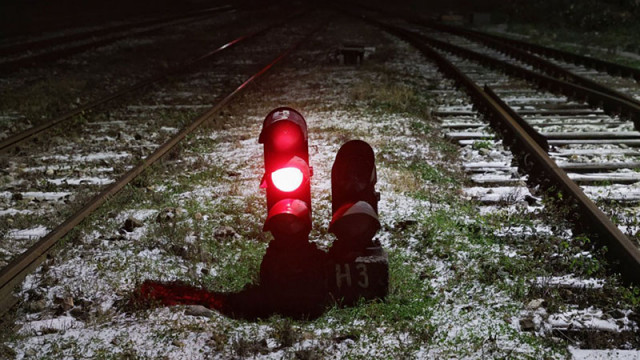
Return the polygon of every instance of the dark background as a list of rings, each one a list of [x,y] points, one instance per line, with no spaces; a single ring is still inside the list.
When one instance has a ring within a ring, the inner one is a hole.
[[[0,34],[3,38],[18,35],[33,35],[43,32],[83,26],[100,25],[110,21],[132,20],[155,16],[176,14],[195,9],[227,4],[231,1],[217,0],[0,0]]]
[[[559,24],[589,31],[605,30],[609,27],[636,23],[640,22],[640,0],[449,0],[355,0],[354,3],[396,11],[420,15],[441,14],[452,12],[468,16],[474,12],[490,12],[497,23],[507,21],[548,24]],[[0,34],[3,39],[18,35],[35,35],[39,33],[82,26],[100,25],[107,22],[140,19],[146,17],[174,14],[200,8],[230,4],[260,7],[283,1],[271,0],[249,0],[245,1],[231,0],[0,0]],[[332,3],[327,1],[309,0],[297,0],[298,3],[305,2],[316,5]]]

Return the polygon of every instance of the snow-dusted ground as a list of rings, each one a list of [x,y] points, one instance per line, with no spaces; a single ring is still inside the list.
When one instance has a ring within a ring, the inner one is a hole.
[[[549,236],[571,242],[572,236],[564,225],[537,223],[541,205],[525,203],[527,195],[537,201],[525,187],[487,190],[461,187],[464,160],[480,159],[482,155],[509,165],[508,153],[498,146],[483,154],[467,146],[458,157],[437,131],[438,123],[407,112],[389,110],[376,102],[376,92],[395,83],[404,84],[418,94],[411,101],[433,96],[420,107],[444,102],[447,108],[471,109],[463,93],[437,91],[450,88],[433,67],[407,45],[359,23],[337,18],[315,40],[313,49],[304,48],[292,56],[292,61],[264,80],[248,95],[221,113],[219,121],[190,138],[179,157],[156,169],[142,190],[129,189],[109,209],[91,218],[65,248],[26,279],[18,294],[23,302],[15,315],[16,332],[7,344],[18,358],[82,358],[123,357],[186,359],[251,357],[268,359],[309,358],[562,358],[569,354],[579,358],[598,355],[557,343],[548,334],[555,328],[577,323],[617,330],[637,330],[625,308],[621,327],[605,318],[602,309],[572,309],[548,314],[543,303],[516,293],[518,280],[528,289],[565,285],[580,289],[600,286],[604,280],[566,275],[526,278],[499,264],[527,260],[531,249],[526,246],[529,237]],[[311,240],[326,250],[333,238],[326,232],[331,214],[329,173],[336,151],[347,139],[360,138],[370,143],[376,152],[382,229],[376,237],[390,253],[391,289],[387,302],[360,305],[350,309],[331,309],[318,320],[292,323],[277,317],[256,322],[232,320],[214,312],[197,313],[193,307],[134,309],[126,305],[135,285],[146,279],[177,280],[232,292],[254,278],[268,238],[260,231],[264,216],[264,195],[258,187],[262,173],[262,145],[256,143],[263,118],[274,106],[289,105],[303,112],[309,127],[314,223]],[[338,66],[327,58],[337,39],[363,42],[376,48],[363,67]],[[489,194],[509,206],[493,209],[471,201],[472,196],[490,202]],[[494,225],[492,216],[504,210],[514,223]],[[130,217],[140,221],[132,230],[121,229]],[[522,319],[531,319],[533,328],[526,330]],[[577,253],[579,259],[591,256]]]

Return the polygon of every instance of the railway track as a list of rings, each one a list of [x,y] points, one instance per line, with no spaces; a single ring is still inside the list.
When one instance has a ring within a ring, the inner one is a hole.
[[[217,48],[182,64],[176,66],[164,72],[114,92],[89,103],[80,105],[75,109],[58,116],[56,118],[48,120],[41,125],[33,127],[0,140],[0,153],[7,151],[13,147],[36,136],[46,130],[73,118],[78,115],[83,114],[96,108],[108,102],[130,95],[134,92],[143,89],[166,79],[170,76],[186,72],[192,69],[203,62],[209,60],[214,56],[223,51],[241,42],[261,34],[269,30],[276,25],[272,25],[267,27],[242,36],[224,44]]]
[[[637,171],[640,152],[635,148],[639,139],[637,116],[637,84],[626,82],[622,85],[611,76],[577,75],[562,67],[528,55],[509,46],[503,47],[495,41],[450,31],[449,27],[429,23],[428,30],[406,24],[396,25],[373,20],[378,26],[410,43],[438,65],[440,70],[467,94],[469,100],[450,99],[456,92],[444,92],[445,104],[434,113],[440,118],[449,139],[460,144],[467,162],[465,168],[474,183],[464,191],[485,205],[484,214],[499,211],[506,204],[514,204],[533,214],[551,204],[559,205],[564,209],[561,216],[572,224],[573,236],[579,237],[585,234],[605,248],[611,265],[627,282],[638,285],[640,270],[637,185],[640,181]],[[571,343],[588,348],[628,347],[629,329],[619,328],[625,341],[597,345],[589,339],[590,334],[609,331],[596,326],[573,330],[561,321],[549,326],[551,333],[564,337]],[[574,288],[586,292],[593,291],[593,286],[575,281],[571,274],[561,274],[540,286]],[[529,327],[529,318],[520,322],[521,330]],[[534,69],[543,69],[548,75],[537,75]],[[631,88],[631,96],[620,93]],[[601,96],[602,102],[592,100]],[[603,79],[605,85],[595,82]],[[566,91],[572,87],[578,91]]]
[[[83,217],[71,204],[44,211],[50,201],[45,197],[73,193],[65,200],[81,205],[84,190],[108,201],[120,181],[101,185],[100,178],[112,181],[139,174],[124,192],[131,197],[91,219],[91,226],[77,227],[62,240],[67,242],[24,282],[18,293],[22,302],[16,312],[18,339],[10,343],[19,355],[34,356],[34,349],[42,349],[42,355],[89,356],[104,351],[128,351],[138,356],[300,356],[316,351],[322,357],[561,357],[568,345],[575,348],[636,350],[639,309],[630,307],[625,285],[603,264],[605,251],[591,243],[595,229],[577,229],[570,221],[574,213],[599,212],[588,204],[567,209],[561,200],[573,196],[567,188],[545,192],[546,178],[563,177],[563,168],[577,184],[604,188],[603,180],[626,186],[636,181],[621,169],[638,155],[629,113],[623,118],[608,115],[612,109],[595,109],[430,46],[423,35],[461,46],[472,44],[459,38],[424,28],[388,28],[394,35],[333,14],[327,30],[306,44],[278,75],[265,78],[249,99],[240,97],[258,66],[301,37],[301,27],[309,31],[312,16],[260,35],[263,46],[236,46],[190,73],[155,85],[151,92],[134,101],[109,102],[85,117],[48,130],[47,141],[28,141],[1,161],[17,162],[20,175],[2,185],[10,187],[5,211],[42,211],[43,215],[62,210],[75,216],[67,230]],[[347,139],[356,137],[372,140],[378,166],[382,228],[379,240],[389,250],[393,289],[387,300],[353,309],[333,309],[319,322],[291,323],[271,319],[259,323],[241,323],[207,312],[194,315],[192,308],[131,309],[126,301],[138,282],[147,279],[186,280],[196,285],[232,291],[251,281],[252,264],[260,264],[260,241],[269,239],[260,230],[262,196],[255,189],[263,169],[259,166],[260,150],[252,134],[257,134],[265,108],[288,104],[303,111],[310,125],[310,152],[314,168],[314,242],[324,249],[331,245],[323,217],[330,212],[329,171],[335,150]],[[366,45],[370,56],[359,66],[335,65],[334,50],[345,40]],[[25,225],[11,246],[18,246],[32,234],[43,233],[58,224],[59,214],[44,227],[36,226],[35,214],[18,213],[10,218]],[[155,175],[163,178],[159,184],[149,182],[140,166],[163,156],[168,165]],[[580,137],[605,125],[609,131],[620,130],[632,135],[586,140]],[[399,106],[391,101],[429,103],[439,124],[410,105]],[[196,123],[216,119],[209,130],[194,136],[184,133],[196,125],[186,125],[196,117]],[[182,137],[189,142],[189,150],[179,144],[169,150],[159,144]],[[599,208],[613,211],[622,208],[603,195]],[[76,151],[64,139],[74,138],[85,142],[86,151]],[[442,139],[441,133],[460,145],[463,162],[458,166],[456,148]],[[132,124],[148,123],[148,131],[125,132]],[[543,165],[547,151],[559,163]],[[526,175],[517,170],[534,165],[533,175]],[[50,191],[26,191],[32,183]],[[55,242],[51,233],[40,242]],[[0,279],[12,277],[5,267]],[[489,49],[484,53],[507,59]],[[491,131],[484,118],[499,130]]]
[[[236,11],[210,14],[196,23],[183,23],[172,28],[170,32],[158,32],[129,39],[125,39],[40,66],[23,68],[19,71],[3,74],[0,84],[0,139],[5,139],[9,136],[49,122],[53,119],[67,116],[72,113],[80,114],[109,96],[123,89],[132,88],[132,84],[150,84],[160,76],[168,76],[174,71],[203,55],[215,44],[216,34],[228,34],[227,41],[241,35],[234,27],[239,23],[246,24],[260,24],[260,18],[253,18],[255,11]],[[273,7],[264,8],[265,14],[277,13],[277,9]],[[254,26],[249,26],[248,31],[259,30]],[[137,89],[132,95],[141,94],[141,89]]]
[[[20,40],[6,41],[0,48],[0,56],[3,56],[20,52],[31,51],[54,45],[60,45],[104,35],[110,35],[117,32],[131,30],[159,24],[169,23],[173,21],[190,17],[195,17],[210,13],[230,9],[229,5],[193,11],[181,14],[152,19],[145,20],[110,26],[104,26],[94,30],[78,31],[73,31],[72,33],[56,35],[43,35],[40,39],[28,40]]]
[[[557,116],[530,116],[526,118],[536,131],[544,136],[554,148],[551,155],[559,166],[567,171],[570,177],[585,185],[584,189],[592,199],[604,202],[615,202],[614,206],[605,206],[605,211],[610,212],[622,208],[623,212],[612,215],[620,219],[626,219],[626,223],[620,227],[633,237],[638,231],[634,223],[637,201],[634,197],[635,185],[640,179],[635,171],[639,166],[637,152],[627,149],[640,139],[640,134],[620,117],[603,115],[597,108],[581,120],[558,121]],[[519,89],[515,86],[504,84],[496,85],[505,88],[502,92],[504,97],[510,99],[512,107],[519,108],[540,109],[548,112],[547,104],[539,104],[541,100],[556,107],[560,106],[566,109],[573,106],[574,110],[580,110],[580,104],[567,102],[567,99],[555,97],[551,94],[539,92],[522,97],[528,90],[526,86]],[[474,129],[465,133],[450,133],[451,138],[458,140],[473,140]],[[479,83],[496,84],[504,80],[476,76]],[[477,44],[463,41],[461,45],[471,49]],[[572,148],[583,148],[579,156]],[[598,85],[598,89],[608,91],[609,87]],[[482,138],[481,132],[475,132],[475,139]],[[448,38],[449,43],[456,44],[456,38]],[[488,56],[499,58],[501,54],[494,53]],[[598,155],[607,152],[609,156],[602,158]],[[479,73],[478,68],[467,71]],[[481,49],[475,48],[475,53],[480,53]],[[538,98],[528,100],[526,96]],[[633,98],[626,102],[636,102]],[[605,187],[606,182],[613,184]],[[608,188],[617,188],[609,192]],[[626,196],[621,194],[626,191]]]
[[[512,43],[506,39],[493,37],[480,33],[449,26],[431,23],[421,23],[426,26],[450,34],[462,37],[491,48],[532,67],[548,75],[587,87],[637,105],[640,103],[640,89],[634,77],[635,73],[632,68],[624,67],[620,70],[614,63],[602,62],[597,65],[588,63],[588,58],[583,57],[573,58],[571,63],[548,57],[541,57],[537,54],[529,52],[522,42]],[[588,69],[583,64],[592,66]]]
[[[616,77],[625,77],[640,81],[640,70],[635,68],[611,62],[592,57],[586,56],[522,41],[468,29],[463,29],[447,26],[441,24],[437,27],[449,30],[453,30],[458,33],[461,31],[466,34],[470,34],[493,39],[517,48],[526,50],[532,53],[538,54],[547,58],[552,58],[557,60],[570,66],[582,66],[585,68],[595,70],[601,73],[603,72]],[[418,23],[425,24],[430,26],[435,24],[431,22],[417,21]]]
[[[50,37],[40,40],[29,41],[0,47],[0,72],[15,71],[23,67],[54,61],[68,56],[123,40],[128,40],[138,37],[151,34],[170,27],[181,25],[189,25],[199,21],[205,21],[213,14],[220,12],[234,10],[229,6],[222,6],[163,18],[132,23],[65,35]]]
[[[3,186],[4,216],[13,215],[10,229],[6,230],[3,241],[4,255],[3,268],[0,274],[3,306],[3,313],[8,310],[13,301],[10,295],[15,285],[19,284],[27,273],[42,262],[48,251],[66,234],[101,205],[174,147],[196,128],[213,117],[244,88],[267,71],[303,42],[298,35],[295,45],[285,42],[279,48],[283,52],[252,75],[258,65],[274,55],[275,48],[260,46],[254,42],[250,49],[234,50],[230,47],[240,41],[264,32],[274,26],[273,25],[240,37],[199,58],[199,62],[224,49],[230,49],[232,56],[201,68],[197,72],[151,93],[136,103],[117,108],[106,118],[99,112],[89,119],[76,120],[73,124],[74,131],[54,128],[48,135],[48,142],[33,143],[3,160],[8,166],[10,181]],[[243,75],[249,78],[225,96],[224,90]],[[195,103],[186,103],[197,86],[203,86]],[[136,128],[135,134],[127,133],[126,128]],[[168,105],[161,106],[155,105],[159,100]],[[37,221],[40,225],[24,228]],[[179,104],[167,103],[167,98]],[[239,64],[228,59],[239,59]],[[55,224],[64,219],[60,225]],[[286,45],[292,46],[283,50]]]

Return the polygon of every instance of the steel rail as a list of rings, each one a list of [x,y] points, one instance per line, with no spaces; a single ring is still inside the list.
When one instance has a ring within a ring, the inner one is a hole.
[[[604,112],[610,115],[619,115],[632,121],[636,129],[640,131],[640,105],[619,98],[593,89],[549,76],[515,65],[500,60],[480,53],[417,33],[410,32],[415,36],[437,48],[441,49],[445,51],[477,62],[485,66],[502,71],[507,74],[521,78],[551,92],[560,93],[572,99],[583,102],[587,102],[590,106],[603,108]]]
[[[616,225],[602,212],[549,156],[516,120],[511,116],[509,111],[504,108],[489,95],[488,88],[482,89],[447,59],[432,48],[422,36],[402,28],[369,19],[365,19],[408,42],[428,58],[432,59],[443,73],[454,81],[456,85],[463,88],[470,97],[477,109],[484,114],[490,123],[502,137],[504,144],[512,150],[521,170],[529,173],[529,182],[540,185],[546,192],[546,196],[557,197],[560,193],[566,205],[573,211],[571,221],[578,233],[587,233],[598,244],[607,248],[606,255],[613,268],[621,273],[622,280],[640,286],[640,251],[636,245],[618,229]]]
[[[545,135],[541,134],[537,131],[525,120],[515,111],[511,108],[494,92],[487,88],[485,88],[487,95],[496,102],[496,104],[505,110],[510,117],[516,121],[521,128],[546,152],[548,153],[549,149],[548,139]]]
[[[174,15],[157,19],[146,20],[125,24],[112,26],[105,28],[60,36],[0,47],[0,56],[4,56],[45,47],[60,45],[71,42],[79,41],[116,32],[127,31],[132,29],[160,24],[186,18],[191,18],[221,11],[234,9],[229,5],[222,6],[187,12],[182,14]]]
[[[36,65],[40,63],[50,62],[91,49],[102,46],[121,40],[144,35],[150,34],[167,27],[175,26],[187,23],[197,22],[205,20],[209,15],[203,15],[196,17],[190,17],[186,19],[176,21],[148,29],[141,30],[136,32],[109,37],[74,46],[54,50],[47,52],[19,58],[12,60],[0,63],[0,72],[14,71],[24,67]]]
[[[47,254],[58,242],[64,236],[72,229],[79,224],[141,173],[152,165],[198,127],[218,114],[221,108],[227,104],[251,84],[270,70],[303,44],[312,36],[325,26],[324,23],[308,33],[300,40],[273,59],[256,73],[251,76],[211,108],[199,116],[190,124],[158,148],[140,163],[128,171],[115,182],[96,195],[78,211],[54,229],[23,253],[10,262],[7,266],[0,270],[0,316],[6,313],[17,301],[12,295],[14,287],[19,285],[27,274],[34,270],[37,266],[43,262]]]
[[[535,72],[494,58],[486,55],[417,33],[410,32],[431,44],[431,45],[462,57],[476,61],[484,65],[504,72],[510,75],[519,77],[551,92],[560,93],[574,100],[586,102],[593,107],[602,107],[605,113],[613,116],[620,115],[632,121],[636,129],[640,132],[640,102],[625,95],[621,96],[608,93],[583,85],[574,83]],[[397,15],[400,17],[420,24],[425,22],[406,15]],[[600,87],[601,85],[590,80],[583,79]],[[368,8],[379,13],[383,13],[380,9]]]
[[[423,25],[437,30],[464,37],[473,41],[479,42],[485,45],[544,72],[551,76],[583,86],[619,98],[623,100],[640,106],[640,101],[637,100],[623,93],[580,75],[574,73],[545,59],[517,47],[493,38],[482,35],[472,31],[457,27],[431,22],[418,22],[419,25]]]
[[[165,79],[170,76],[185,72],[192,70],[195,66],[217,54],[243,41],[259,35],[283,23],[282,22],[270,25],[262,29],[249,34],[241,36],[220,46],[219,47],[196,58],[169,69],[148,79],[139,82],[135,84],[116,91],[94,101],[82,105],[77,108],[42,124],[28,129],[16,134],[10,136],[0,141],[0,154],[38,134],[52,127],[95,108],[108,102],[122,97],[135,91]]]
[[[466,32],[473,33],[502,42],[508,43],[515,47],[522,49],[548,57],[578,65],[582,65],[588,68],[594,69],[598,71],[605,72],[613,76],[626,77],[631,77],[640,83],[640,69],[612,62],[577,54],[570,52],[531,43],[524,41],[479,31],[469,29],[465,29]]]

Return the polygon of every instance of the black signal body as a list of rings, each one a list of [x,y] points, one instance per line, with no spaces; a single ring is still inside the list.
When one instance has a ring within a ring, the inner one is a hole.
[[[374,189],[377,179],[373,149],[365,141],[353,140],[344,144],[339,150],[332,168],[332,219],[328,230],[337,237],[328,253],[330,260],[327,274],[327,285],[331,294],[342,306],[355,304],[361,299],[382,299],[388,294],[388,258],[386,252],[373,239],[380,227],[378,212],[379,193]]]
[[[334,252],[339,251],[345,252],[349,251],[362,252],[368,247],[374,246],[372,240],[374,235],[380,228],[378,216],[378,207],[379,193],[374,189],[377,179],[374,154],[372,149],[365,141],[353,140],[344,144],[338,152],[332,170],[331,178],[332,182],[332,219],[330,224],[329,231],[335,234],[338,239]]]
[[[365,201],[373,208],[376,214],[378,210],[377,205],[379,198],[379,193],[376,192],[375,187],[377,180],[374,152],[370,145],[363,141],[359,140],[353,140],[344,144],[339,150],[332,168],[331,176],[332,190],[332,213],[335,215],[339,208],[346,204],[353,203],[360,201]]]

